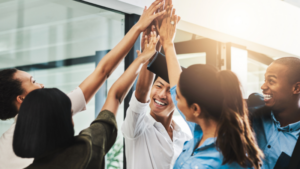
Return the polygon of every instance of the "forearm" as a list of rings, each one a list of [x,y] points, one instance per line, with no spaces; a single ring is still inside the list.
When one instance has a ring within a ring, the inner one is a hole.
[[[99,89],[104,82],[112,73],[122,60],[127,54],[133,46],[141,31],[140,32],[139,26],[135,25],[130,30],[122,40],[103,58],[101,60],[92,74],[85,79],[79,86],[83,92],[87,103],[90,101],[90,100],[95,94]]]
[[[113,85],[109,91],[108,94],[107,99],[102,109],[103,110],[108,110],[116,114],[118,107],[123,100],[126,95],[133,84],[143,64],[142,60],[139,58],[138,58],[134,60],[134,61],[121,76]]]
[[[147,64],[144,64],[139,75],[139,76],[136,87],[135,95],[138,101],[142,103],[144,103],[148,102],[150,91],[154,78],[154,74],[151,72],[147,70],[147,66],[149,62],[145,63]]]
[[[174,45],[173,43],[165,43],[163,46],[165,52],[167,64],[168,75],[169,77],[170,86],[172,87],[176,85],[178,83],[180,75],[182,71],[182,70],[179,63],[178,59],[177,59],[175,50]]]

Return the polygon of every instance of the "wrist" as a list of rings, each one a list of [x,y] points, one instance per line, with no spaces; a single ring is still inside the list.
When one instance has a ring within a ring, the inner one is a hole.
[[[135,31],[141,32],[145,31],[144,30],[143,31],[139,22],[138,22],[132,27],[135,27],[133,28],[137,30]]]
[[[163,47],[164,51],[165,51],[170,48],[174,48],[174,43],[170,41],[169,42],[165,42],[163,43]]]

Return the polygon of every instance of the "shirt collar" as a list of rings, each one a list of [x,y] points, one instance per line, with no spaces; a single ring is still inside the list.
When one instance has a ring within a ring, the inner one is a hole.
[[[14,122],[16,123],[17,122],[18,114],[14,117]]]
[[[278,130],[285,131],[291,131],[289,132],[298,131],[300,128],[300,121],[293,123],[290,124],[284,127],[281,127],[280,123],[275,117],[273,113],[274,112],[271,112],[271,116],[273,120],[275,125],[278,129]]]
[[[173,120],[172,119],[173,128],[174,126],[173,131],[177,132],[181,132],[182,131],[180,126]],[[154,125],[155,123],[159,123],[161,122],[157,122],[150,114],[147,114],[149,121],[150,125]]]

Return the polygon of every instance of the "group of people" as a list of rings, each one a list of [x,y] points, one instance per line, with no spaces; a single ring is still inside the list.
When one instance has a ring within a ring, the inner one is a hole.
[[[125,138],[127,169],[186,169],[237,168],[272,169],[279,166],[283,168],[289,165],[289,159],[292,154],[300,132],[300,107],[299,103],[300,95],[300,59],[295,57],[289,57],[277,59],[270,65],[265,73],[265,83],[261,86],[264,96],[254,94],[257,104],[249,104],[243,99],[239,81],[236,75],[228,70],[219,71],[213,66],[198,64],[193,65],[184,70],[180,67],[176,54],[173,41],[180,18],[173,7],[171,0],[156,0],[149,8],[145,8],[139,20],[124,37],[99,63],[94,72],[90,75],[73,91],[67,95],[55,88],[46,88],[41,84],[37,83],[29,73],[15,69],[0,70],[0,120],[15,118],[15,123],[0,137],[0,169],[84,169],[104,168],[105,156],[115,142],[118,130],[115,116],[118,108],[139,75],[135,91],[132,96],[125,120],[121,129]],[[138,56],[110,89],[101,111],[89,127],[81,131],[79,135],[74,136],[74,124],[71,116],[86,109],[87,104],[133,46],[140,33],[143,33],[141,43],[142,51],[137,51]],[[153,66],[150,72],[147,68],[148,64],[156,61],[155,54],[163,48],[165,55],[168,78],[162,78],[161,72]],[[188,136],[172,118],[175,109],[177,109],[188,125],[193,137]],[[150,113],[146,111],[150,108]]]

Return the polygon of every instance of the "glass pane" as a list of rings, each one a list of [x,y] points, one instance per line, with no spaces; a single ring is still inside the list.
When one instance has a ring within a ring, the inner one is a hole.
[[[124,14],[116,13],[106,10],[71,0],[0,0],[0,69],[21,66],[31,66],[35,64],[41,64],[46,66],[39,70],[29,71],[39,83],[45,83],[45,87],[56,87],[67,93],[75,89],[95,68],[95,62],[83,63],[76,62],[71,66],[62,66],[61,62],[57,62],[56,68],[46,69],[49,62],[69,59],[82,58],[88,56],[94,56],[96,51],[104,51],[111,50],[124,36]],[[83,129],[89,126],[90,122],[95,118],[95,99],[93,98],[87,106],[87,110],[74,116],[75,130],[76,134]],[[119,159],[118,164],[113,163],[109,168],[123,168],[123,149],[122,133],[119,132],[117,143],[111,150],[120,149],[122,152],[114,152],[114,157],[109,160]],[[124,63],[123,61],[111,76],[107,82],[108,86],[107,91],[115,81],[124,71]],[[13,122],[13,119],[5,121],[0,121],[0,135],[8,129]],[[119,128],[123,121],[123,105],[121,105],[118,113],[117,120]]]
[[[206,64],[206,53],[204,52],[200,53],[196,53],[182,54],[177,55],[177,57],[179,61],[180,65],[186,68],[194,64]]]
[[[262,93],[261,85],[264,83],[264,79],[265,79],[264,75],[268,66],[264,64],[249,58],[248,59],[248,71],[247,76],[248,80],[247,85],[247,96],[248,96],[252,93],[256,92],[258,93]]]
[[[237,76],[238,77],[241,84],[241,88],[243,96],[243,98],[248,98],[247,94],[246,96],[247,86],[247,64],[248,54],[247,50],[239,49],[241,48],[231,47],[231,69]]]

